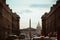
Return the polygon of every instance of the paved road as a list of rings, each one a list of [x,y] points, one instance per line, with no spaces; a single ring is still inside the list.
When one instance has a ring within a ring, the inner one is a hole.
[[[51,37],[52,40],[55,40],[57,38],[55,37]]]

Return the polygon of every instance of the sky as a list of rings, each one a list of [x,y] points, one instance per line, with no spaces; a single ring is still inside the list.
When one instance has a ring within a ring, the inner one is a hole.
[[[41,19],[42,15],[46,12],[49,12],[51,7],[51,5],[52,7],[54,3],[55,5],[57,0],[7,0],[6,3],[7,5],[8,3],[11,10],[12,8],[12,11],[17,13],[20,17],[20,27],[21,29],[29,27],[29,19],[31,19],[31,26],[32,28],[36,28],[38,23],[39,21],[40,23],[41,28],[42,26],[41,22],[42,23]]]

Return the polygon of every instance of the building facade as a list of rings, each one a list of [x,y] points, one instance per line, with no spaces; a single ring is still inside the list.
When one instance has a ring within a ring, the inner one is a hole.
[[[48,15],[44,14],[42,17],[42,33],[45,34],[53,33],[54,35],[54,33],[59,31],[60,29],[60,25],[59,27],[60,23],[60,0],[57,0],[56,4],[54,4],[51,8],[49,13],[46,14]]]
[[[47,13],[45,13],[42,17],[42,30],[41,34],[44,35],[46,34],[46,17]]]
[[[37,36],[40,36],[41,34],[41,27],[39,21],[37,25],[36,32]]]
[[[22,34],[19,35],[25,35],[25,38],[30,38],[30,35],[32,39],[35,35],[36,37],[36,29],[32,28],[27,28],[25,29],[20,29],[20,33]]]
[[[19,24],[20,20],[19,22],[20,17],[15,13],[13,13],[12,18],[12,30],[13,34],[15,34],[19,35]]]
[[[0,0],[0,39],[3,40],[9,36],[7,35],[11,35],[15,32],[12,31],[16,31],[15,34],[19,29],[19,16],[17,14],[13,13],[12,12],[12,11],[6,3],[6,0]],[[15,22],[15,24],[13,23]],[[14,14],[15,14],[15,15],[14,16]],[[14,21],[14,20],[15,20],[16,21]],[[14,27],[13,25],[14,24]],[[15,27],[16,27],[16,28],[15,29]],[[16,30],[13,30],[14,29]]]

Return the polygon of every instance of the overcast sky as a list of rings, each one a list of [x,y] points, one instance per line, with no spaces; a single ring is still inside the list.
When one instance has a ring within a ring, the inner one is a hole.
[[[21,17],[20,22],[20,27],[21,29],[29,27],[29,19],[31,19],[31,24],[33,25],[30,25],[34,28],[36,28],[36,27],[39,21],[41,26],[41,17],[45,12],[49,12],[52,5],[55,4],[56,4],[56,0],[7,0],[6,3],[10,5],[8,6],[13,10],[11,11],[15,12]]]

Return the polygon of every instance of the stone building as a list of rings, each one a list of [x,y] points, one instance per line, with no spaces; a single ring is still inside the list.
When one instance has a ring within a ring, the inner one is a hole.
[[[42,19],[42,30],[41,34],[44,35],[46,34],[46,17],[47,13],[46,13],[41,17]]]
[[[6,0],[0,0],[0,39],[2,40],[8,37],[8,35],[12,35],[14,32],[12,31],[17,31],[15,33],[19,31],[19,16],[17,14],[13,13],[12,12],[12,11],[6,3]],[[13,25],[14,25],[14,26],[13,27]]]
[[[59,33],[60,31],[60,0],[57,0],[56,4],[54,4],[51,8],[50,12],[48,14],[47,12],[47,16],[45,13],[42,17],[42,33],[45,34],[52,33],[55,34],[53,33],[58,32]],[[45,33],[44,32],[45,30]],[[60,34],[59,34],[59,35],[60,35]]]
[[[37,36],[40,36],[41,34],[41,27],[39,21],[37,25],[36,32]]]
[[[15,34],[19,35],[19,21],[20,17],[15,13],[11,13],[13,14],[12,17],[12,30],[13,34]]]
[[[30,38],[30,35],[32,39],[35,35],[36,37],[36,29],[32,28],[27,28],[25,29],[20,29],[20,33],[21,35],[25,35],[25,38]],[[30,34],[31,32],[31,36]]]

